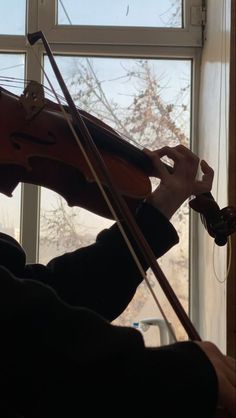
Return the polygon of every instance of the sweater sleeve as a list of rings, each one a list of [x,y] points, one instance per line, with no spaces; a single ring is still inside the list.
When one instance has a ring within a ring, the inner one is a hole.
[[[141,333],[134,328],[114,326],[97,314],[85,308],[74,308],[64,303],[51,288],[31,280],[18,280],[6,268],[0,268],[0,309],[1,345],[0,372],[1,396],[12,405],[26,418],[79,416],[80,410],[86,410],[86,415],[95,411],[99,415],[107,416],[112,406],[118,414],[129,410],[138,415],[142,406],[147,416],[151,416],[154,410],[158,418],[186,417],[197,418],[213,418],[217,402],[217,380],[215,371],[211,363],[201,349],[193,342],[176,343],[167,347],[153,348],[145,347]]]
[[[103,231],[99,234],[94,244],[52,259],[47,266],[36,264],[25,265],[25,253],[18,243],[10,237],[0,233],[0,264],[6,267],[18,277],[34,280],[50,286],[55,290],[60,298],[72,306],[82,306],[93,310],[111,321],[122,313],[132,299],[138,286],[142,282],[142,277],[116,223],[111,228]],[[173,226],[161,212],[147,204],[143,203],[139,207],[136,214],[137,223],[157,258],[162,255],[178,242],[178,236]],[[123,226],[137,254],[144,269],[147,270],[148,264],[139,253],[136,243],[132,238],[126,225]]]
[[[121,314],[133,297],[137,287],[142,282],[142,277],[116,224],[114,224],[111,228],[103,231],[99,234],[94,244],[63,255],[55,258],[49,262],[47,268],[50,272],[49,283],[58,293],[62,299],[74,306],[83,306],[92,309],[111,321]],[[178,242],[178,236],[173,226],[159,211],[144,203],[137,213],[137,222],[151,248],[157,258],[162,255]],[[124,226],[134,248],[139,256],[139,252],[136,244],[130,236],[128,229]],[[146,271],[148,266],[145,260],[141,256],[140,259],[143,267]]]

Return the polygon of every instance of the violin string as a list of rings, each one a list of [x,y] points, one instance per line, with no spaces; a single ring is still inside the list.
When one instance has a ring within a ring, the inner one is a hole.
[[[141,264],[129,239],[119,218],[116,213],[104,188],[100,180],[98,175],[91,162],[83,145],[79,139],[78,136],[68,115],[60,101],[59,97],[56,92],[43,67],[34,50],[33,52],[46,79],[56,99],[64,117],[67,122],[76,141],[94,178],[114,218],[117,223],[119,229],[138,268],[140,273],[144,280],[156,304],[159,309],[162,316],[166,323],[166,325],[174,341],[177,342],[176,336],[157,297]]]
[[[9,87],[9,84],[0,83],[0,86],[3,87]],[[12,84],[11,84],[11,87],[17,89],[18,88],[22,88],[16,85]]]
[[[24,85],[29,83],[33,80],[29,79],[25,79],[13,77],[5,76],[0,76],[0,85],[5,87],[9,87],[9,84],[11,87],[18,88],[22,88],[22,85]],[[50,89],[48,86],[41,84],[44,89],[48,91],[47,92],[48,96],[54,98],[53,91],[52,93]],[[57,95],[63,100],[65,104],[66,102],[63,96],[61,95],[62,96]],[[13,84],[14,83],[12,82],[17,83],[20,85]]]
[[[135,144],[137,148],[142,149],[142,148],[139,143],[132,138],[116,129],[117,128],[112,128],[113,132],[113,136],[114,134],[118,139],[122,139],[125,140],[130,143],[134,143]],[[42,85],[47,91],[47,93],[49,97],[54,99],[55,98],[54,94],[48,86],[44,86],[42,83]],[[64,103],[66,106],[67,104],[67,103],[63,95],[57,93],[59,100],[60,98],[61,103]],[[104,126],[103,125],[103,130],[109,131],[109,129]],[[82,109],[78,106],[76,104],[78,111],[82,111]],[[94,124],[96,124],[96,120],[94,120]]]
[[[14,88],[22,89],[22,84],[25,85],[25,83],[28,83],[33,80],[12,77],[0,76],[0,85],[3,87],[9,87],[9,84]],[[142,148],[139,143],[132,138],[126,134],[125,134],[114,128],[112,128],[113,130],[113,135],[116,135],[118,139],[122,138],[122,139],[127,141],[127,142],[135,144],[136,148],[142,149]],[[49,98],[53,99],[55,98],[54,94],[51,89],[51,88],[41,83],[41,84],[46,91]],[[66,101],[63,95],[62,95],[58,93],[57,94],[61,102],[67,105]],[[83,110],[77,106],[78,111]],[[12,83],[14,82],[19,84],[20,85],[12,84]],[[96,123],[95,120],[94,123]],[[106,129],[105,126],[104,129]]]
[[[137,148],[142,149],[142,148],[139,143],[132,138],[128,135],[114,128],[113,128],[117,135],[118,136],[126,140],[131,143],[133,143],[135,144]],[[69,15],[68,11],[65,6],[62,0],[59,0],[59,1],[67,19],[70,25],[72,25],[72,21]]]
[[[113,131],[113,134],[117,136],[117,138],[121,138],[124,140],[125,140],[130,143],[134,143],[135,144],[137,148],[142,149],[142,148],[139,143],[132,138],[128,135],[122,132],[117,129],[112,127]],[[48,96],[54,99],[55,97],[53,93],[49,87],[48,86],[44,86],[48,93]],[[67,105],[66,101],[63,95],[57,93],[60,100],[60,101],[66,105]],[[76,104],[76,106],[78,110],[79,111],[83,110],[78,106]],[[108,131],[108,127],[106,130],[106,127],[103,127],[103,129]],[[93,122],[96,124],[96,121]]]
[[[11,84],[13,82],[17,83],[22,84],[28,83],[30,80],[20,78],[5,76],[0,76],[0,80],[5,81],[7,83]]]

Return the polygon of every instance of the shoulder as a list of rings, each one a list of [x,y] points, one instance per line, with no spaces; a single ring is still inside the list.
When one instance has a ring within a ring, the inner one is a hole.
[[[24,251],[20,244],[12,237],[6,234],[2,233],[0,233],[0,265],[1,265],[7,268],[14,273],[18,273],[18,271],[20,271],[24,268],[26,261],[26,256]]]

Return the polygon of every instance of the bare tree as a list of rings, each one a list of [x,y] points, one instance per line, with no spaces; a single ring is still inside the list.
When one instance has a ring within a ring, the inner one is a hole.
[[[189,117],[189,111],[184,99],[189,90],[189,85],[187,80],[185,87],[180,90],[178,95],[171,104],[163,99],[163,90],[169,85],[164,74],[158,77],[153,70],[151,61],[145,60],[136,60],[133,67],[123,68],[122,82],[127,83],[131,82],[136,85],[129,100],[129,106],[124,107],[114,100],[109,100],[103,87],[106,80],[101,80],[97,75],[92,60],[85,58],[76,61],[67,80],[68,85],[75,101],[80,107],[107,123],[123,135],[126,139],[130,137],[137,143],[150,149],[156,149],[166,145],[173,145],[180,144],[188,145],[189,141],[185,130],[186,121]],[[77,218],[77,211],[68,213],[62,200],[58,198],[57,204],[52,210],[42,213],[42,227],[44,231],[43,243],[49,245],[53,244],[60,248],[63,244],[63,248],[70,248],[73,244],[76,248],[86,245],[91,242],[91,236],[86,235]],[[132,304],[119,319],[119,324],[129,324],[151,294],[143,283],[139,288]],[[176,224],[180,234],[186,229],[187,218],[183,215],[188,212],[188,208],[185,204],[175,216]],[[180,251],[177,262],[181,268],[187,265],[186,253]],[[151,274],[149,277],[154,285],[154,281]],[[114,77],[110,82],[114,82],[118,79]],[[182,226],[180,230],[180,221]]]
[[[122,83],[134,83],[136,89],[132,91],[128,107],[108,99],[103,86],[104,81],[98,78],[93,63],[93,59],[83,58],[74,60],[72,69],[67,80],[67,84],[76,103],[83,109],[93,114],[103,121],[107,123],[123,135],[125,139],[133,141],[142,146],[151,149],[156,149],[166,145],[175,145],[180,143],[187,146],[189,141],[183,128],[189,115],[187,105],[183,104],[184,96],[189,89],[188,81],[173,103],[165,103],[162,91],[169,86],[164,74],[158,77],[153,69],[151,60],[136,60],[132,68],[128,66],[123,68]],[[42,226],[48,231],[44,238],[45,242],[56,242],[59,249],[61,240],[55,237],[62,237],[67,247],[67,242],[79,242],[74,222],[76,215],[72,211],[69,217],[60,199],[58,199],[58,206],[42,214]],[[118,79],[114,78],[108,81],[115,83]]]
[[[79,61],[75,61],[75,67],[72,72],[68,81],[68,85],[73,93],[73,98],[80,108],[85,109],[107,123],[127,138],[133,140],[141,145],[150,147],[150,149],[160,147],[168,142],[173,145],[176,143],[188,144],[188,140],[183,128],[186,121],[183,113],[188,113],[187,105],[183,104],[183,98],[186,92],[189,91],[189,81],[181,90],[173,103],[165,103],[163,97],[163,90],[168,88],[168,80],[165,79],[165,75],[157,77],[151,65],[151,61],[145,60],[136,60],[133,69],[122,67],[126,74],[121,76],[123,83],[131,83],[136,84],[136,91],[132,94],[129,106],[124,107],[113,100],[108,99],[103,87],[105,81],[98,79],[94,68],[92,59],[86,59]],[[118,78],[113,78],[108,81],[115,83]],[[183,121],[182,127],[180,122]]]
[[[166,27],[179,27],[181,26],[182,18],[182,5],[183,1],[181,0],[173,0],[170,5],[168,9],[163,13],[161,17],[163,22]]]
[[[55,246],[57,250],[69,250],[73,248],[81,247],[87,245],[93,241],[93,236],[87,233],[86,227],[79,222],[79,216],[80,208],[68,208],[61,196],[57,196],[56,203],[50,210],[43,211],[41,217],[41,246]]]

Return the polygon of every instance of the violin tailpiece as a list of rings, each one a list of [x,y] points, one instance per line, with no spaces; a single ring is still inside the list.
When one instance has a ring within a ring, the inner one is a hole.
[[[45,105],[44,90],[42,85],[35,81],[31,81],[26,87],[24,90],[23,94],[21,95],[19,100],[23,107],[25,111],[27,120],[31,120],[34,117],[43,109]]]

